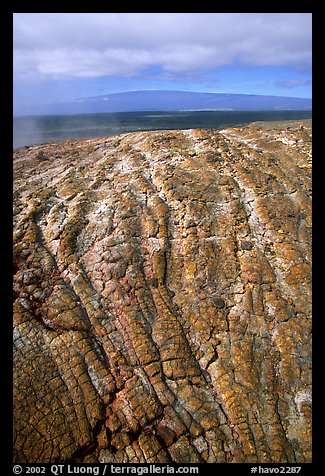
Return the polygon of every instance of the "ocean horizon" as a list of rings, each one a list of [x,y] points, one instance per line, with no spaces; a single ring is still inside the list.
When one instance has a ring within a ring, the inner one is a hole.
[[[206,128],[218,128],[238,126],[258,121],[280,121],[306,119],[312,119],[312,110],[275,110],[265,111],[204,110],[198,111],[189,110],[173,111],[147,111],[108,113],[95,113],[64,115],[20,116],[13,117],[13,148],[17,148],[27,146],[71,139],[84,139],[111,136],[124,133],[154,130],[168,130]]]

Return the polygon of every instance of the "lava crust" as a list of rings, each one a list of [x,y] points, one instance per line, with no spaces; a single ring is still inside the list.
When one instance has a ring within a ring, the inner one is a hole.
[[[285,123],[255,123],[238,128],[139,132],[100,139],[76,140],[33,146],[14,150],[14,462],[120,462],[132,463],[277,462],[311,462],[311,121],[294,121]]]

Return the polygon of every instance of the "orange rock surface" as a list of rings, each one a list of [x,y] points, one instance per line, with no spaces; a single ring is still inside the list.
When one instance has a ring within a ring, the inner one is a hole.
[[[126,462],[130,463],[279,462],[311,462],[311,121],[294,121],[283,123],[255,123],[243,127],[214,130],[157,131],[134,133],[106,138],[45,144],[14,150],[14,453],[16,462]]]

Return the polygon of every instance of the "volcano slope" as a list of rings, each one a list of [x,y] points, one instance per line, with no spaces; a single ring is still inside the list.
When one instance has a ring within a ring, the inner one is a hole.
[[[14,151],[14,455],[15,462],[121,462],[137,463],[272,462],[311,462],[311,121],[295,121],[284,123],[257,123],[237,128],[138,132],[114,137],[38,145]]]

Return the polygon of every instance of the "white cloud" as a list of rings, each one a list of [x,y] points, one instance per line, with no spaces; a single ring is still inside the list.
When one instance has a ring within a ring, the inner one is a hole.
[[[280,66],[305,67],[311,65],[311,14],[290,13],[286,14],[267,14],[167,13],[92,13],[37,13],[15,13],[14,18],[14,72],[17,77],[48,77],[55,78],[105,76],[126,76],[139,75],[147,68],[157,65],[167,74],[185,74],[213,69],[236,62],[243,65],[260,66]]]
[[[16,73],[19,75],[27,73],[34,77],[39,75],[55,77],[81,77],[112,76],[121,75],[126,76],[134,74],[134,72],[150,64],[150,59],[146,51],[126,50],[121,48],[109,49],[101,51],[90,49],[62,49],[46,49],[38,51],[26,52],[18,52],[16,58]]]

